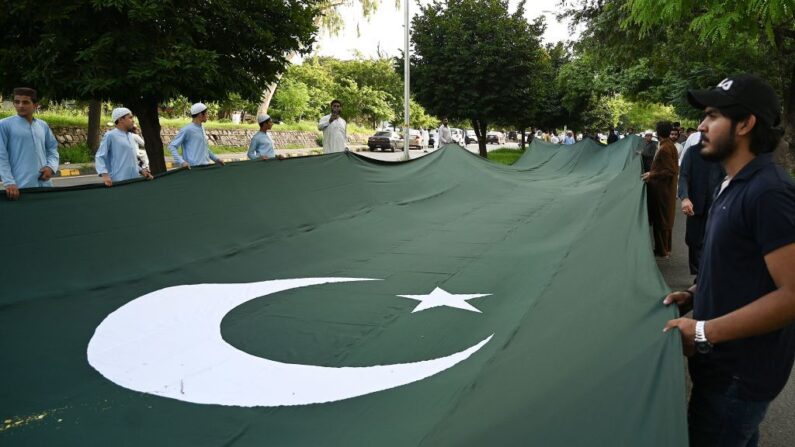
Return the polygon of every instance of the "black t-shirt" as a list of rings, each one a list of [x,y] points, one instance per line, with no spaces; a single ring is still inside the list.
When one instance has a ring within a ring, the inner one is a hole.
[[[795,242],[795,184],[790,176],[773,162],[772,154],[761,154],[746,165],[715,200],[710,210],[699,273],[697,292],[694,302],[694,319],[707,320],[725,315],[750,303],[773,291],[776,287],[764,261],[764,256],[777,249]],[[712,353],[705,355],[697,354],[690,359],[690,370],[694,383],[702,387],[722,391],[733,381],[738,381],[743,397],[750,400],[772,400],[787,383],[795,356],[795,323],[784,328],[767,334],[715,345]]]

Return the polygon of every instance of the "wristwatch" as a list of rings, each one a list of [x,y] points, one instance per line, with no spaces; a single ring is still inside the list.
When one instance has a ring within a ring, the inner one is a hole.
[[[705,333],[705,321],[697,321],[695,329],[695,347],[698,353],[703,354],[709,354],[712,350],[713,346],[707,339]]]

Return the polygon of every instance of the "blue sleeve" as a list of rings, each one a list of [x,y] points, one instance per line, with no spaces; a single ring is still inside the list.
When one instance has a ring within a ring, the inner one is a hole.
[[[206,146],[207,144],[208,155],[211,160],[215,162],[216,161],[218,161],[218,158],[216,154],[210,149],[209,144],[205,141]]]
[[[95,156],[95,168],[98,175],[106,174],[109,173],[107,166],[108,162],[108,147],[109,133],[106,133],[103,137],[98,150]]]
[[[58,145],[57,141],[48,125],[45,124],[45,148],[47,156],[47,165],[53,170],[53,174],[57,172],[59,167],[59,160]]]
[[[688,180],[689,180],[691,165],[691,155],[694,149],[695,148],[691,147],[685,152],[680,169],[678,183],[678,198],[683,199],[689,197]]]
[[[255,160],[258,158],[257,153],[257,141],[256,134],[251,140],[247,154],[249,160]]]
[[[0,180],[6,185],[15,185],[16,182],[11,169],[6,127],[3,122],[0,122]]]
[[[755,238],[761,249],[762,253],[766,255],[780,248],[795,242],[795,187],[791,182],[780,187],[766,191],[754,202],[756,206],[755,225]]]
[[[184,159],[179,155],[178,151],[178,147],[182,146],[184,141],[186,132],[184,128],[179,131],[175,137],[168,146],[168,148],[171,153],[174,160],[175,164],[180,165],[184,164]]]

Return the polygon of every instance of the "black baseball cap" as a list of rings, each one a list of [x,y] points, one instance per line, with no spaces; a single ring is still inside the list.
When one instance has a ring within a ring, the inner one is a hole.
[[[740,106],[756,116],[760,120],[770,125],[776,126],[780,125],[780,104],[774,89],[765,81],[757,76],[749,74],[744,74],[726,78],[710,90],[689,90],[687,94],[688,101],[693,107],[702,110],[708,107],[714,107],[720,109],[735,106]]]

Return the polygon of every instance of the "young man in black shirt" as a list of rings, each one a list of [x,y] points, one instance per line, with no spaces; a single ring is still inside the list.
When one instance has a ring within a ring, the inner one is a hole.
[[[702,133],[701,157],[722,162],[727,174],[711,207],[696,285],[686,291],[670,293],[664,300],[665,305],[676,303],[683,309],[693,304],[693,318],[679,318],[668,322],[663,331],[677,328],[681,336],[693,384],[688,414],[691,446],[756,446],[759,438],[758,428],[770,403],[787,383],[795,356],[795,186],[790,175],[773,163],[772,153],[781,139],[779,102],[773,89],[765,81],[749,74],[725,79],[711,90],[688,91],[689,104],[704,111],[706,116],[698,128]]]

